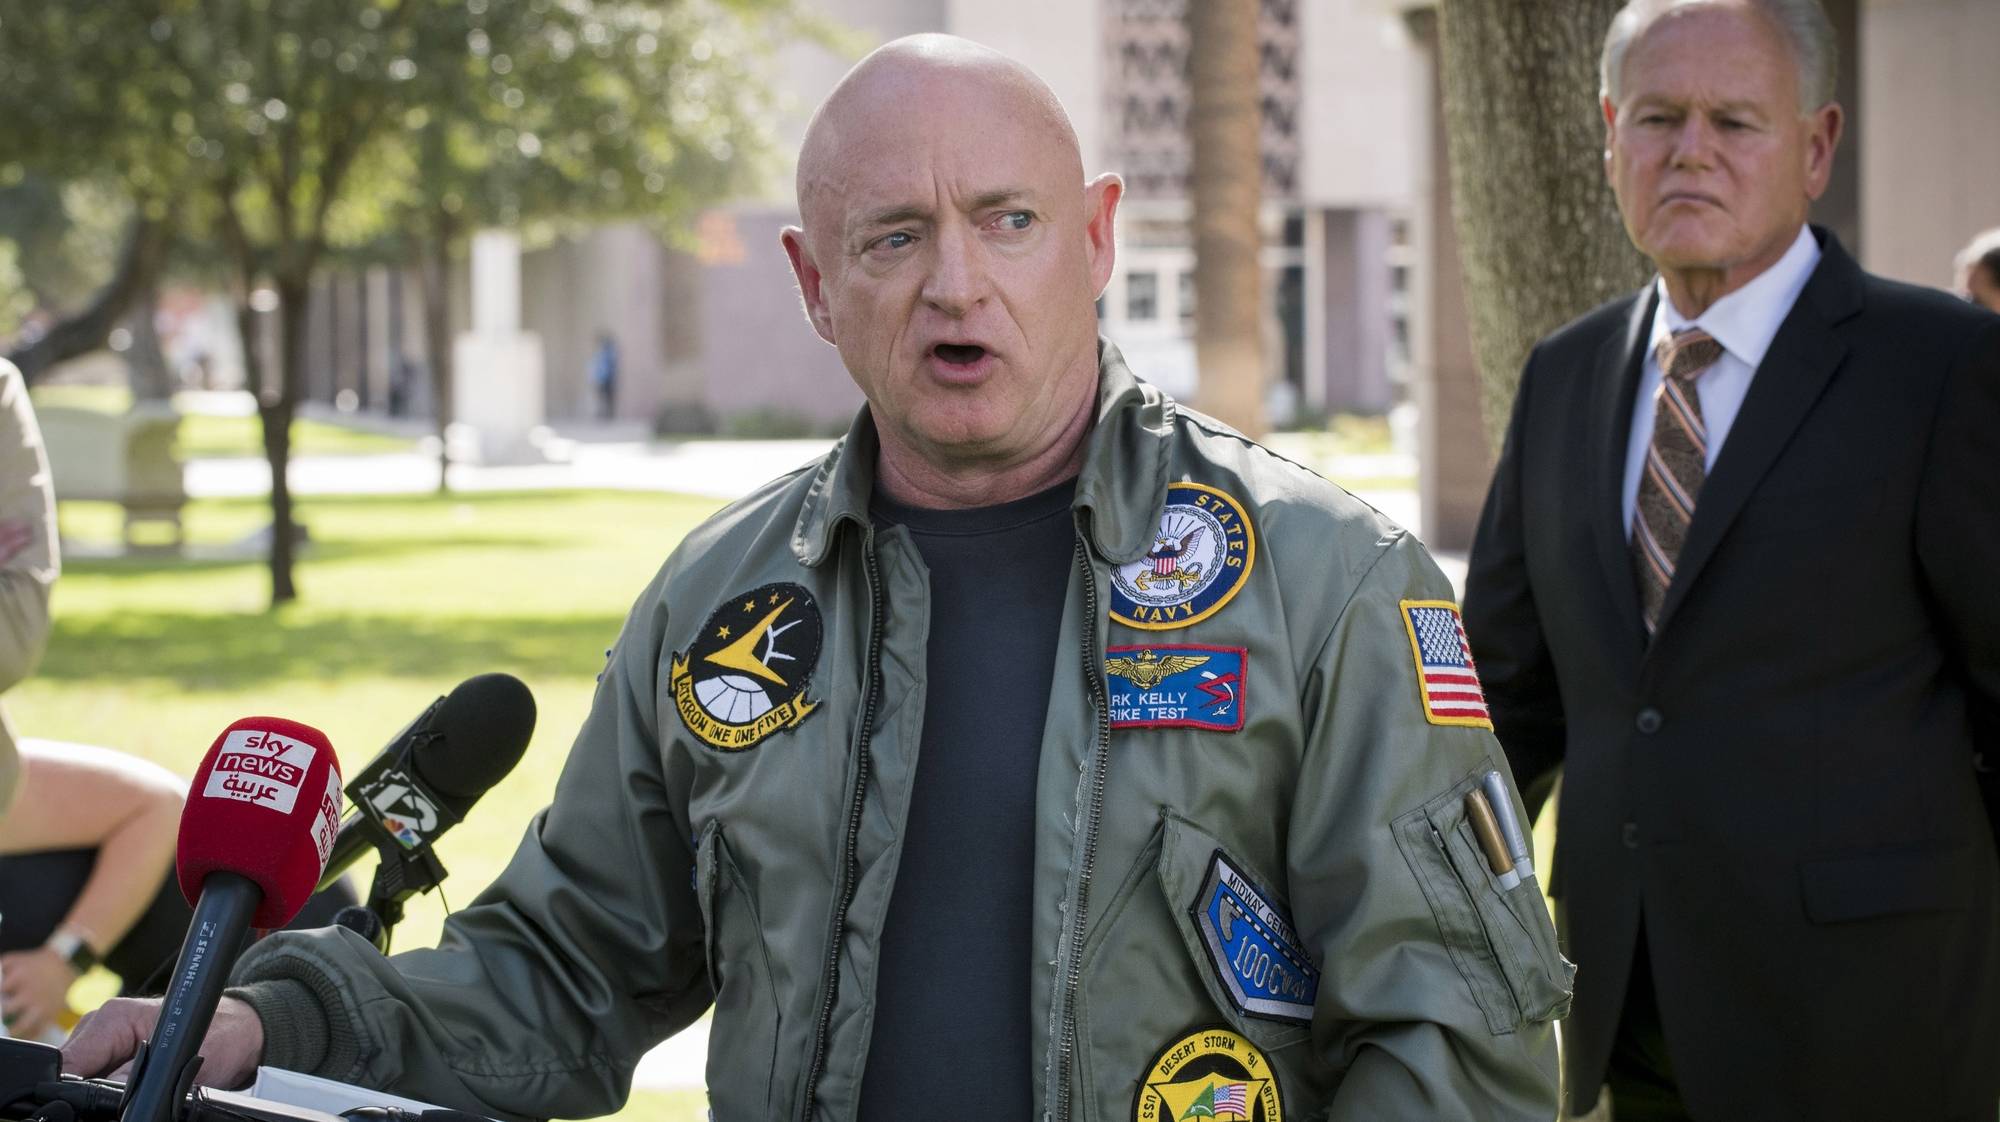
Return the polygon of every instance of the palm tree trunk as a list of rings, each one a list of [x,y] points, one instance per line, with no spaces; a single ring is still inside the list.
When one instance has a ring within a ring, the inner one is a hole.
[[[1200,405],[1216,417],[1255,438],[1265,430],[1260,209],[1262,191],[1259,93],[1258,0],[1192,0],[1188,3],[1191,165],[1196,304],[1195,327]]]

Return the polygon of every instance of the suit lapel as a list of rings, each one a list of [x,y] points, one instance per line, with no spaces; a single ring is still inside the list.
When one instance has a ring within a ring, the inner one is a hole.
[[[1633,412],[1657,297],[1655,287],[1649,286],[1633,302],[1624,330],[1609,337],[1599,351],[1593,383],[1592,422],[1596,437],[1596,484],[1588,514],[1613,608],[1611,642],[1622,659],[1643,649],[1643,621],[1624,525],[1622,492]]]
[[[1681,602],[1759,482],[1770,469],[1825,388],[1847,351],[1831,328],[1860,309],[1861,271],[1829,233],[1818,266],[1785,320],[1756,373],[1716,461],[1697,498],[1695,512],[1660,613],[1659,632],[1664,633]]]

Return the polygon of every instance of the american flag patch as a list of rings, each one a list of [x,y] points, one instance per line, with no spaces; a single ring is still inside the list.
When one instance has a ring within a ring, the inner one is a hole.
[[[1420,680],[1420,698],[1427,718],[1431,724],[1493,728],[1476,672],[1458,609],[1451,601],[1405,601],[1400,602]]]
[[[1244,1084],[1231,1082],[1217,1085],[1213,1102],[1216,1116],[1220,1118],[1228,1116],[1247,1118],[1249,1114],[1247,1090]]]

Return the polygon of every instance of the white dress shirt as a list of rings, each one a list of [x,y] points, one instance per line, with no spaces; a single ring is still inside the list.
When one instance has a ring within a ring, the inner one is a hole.
[[[1639,481],[1654,429],[1655,401],[1663,376],[1656,357],[1658,344],[1682,328],[1700,327],[1724,347],[1724,355],[1695,382],[1702,418],[1709,436],[1705,467],[1712,470],[1755,374],[1778,331],[1820,260],[1821,250],[1809,228],[1802,226],[1796,240],[1778,261],[1737,290],[1724,296],[1691,321],[1681,315],[1669,298],[1663,278],[1656,281],[1657,302],[1633,411],[1622,494],[1623,525],[1628,541],[1632,532]]]

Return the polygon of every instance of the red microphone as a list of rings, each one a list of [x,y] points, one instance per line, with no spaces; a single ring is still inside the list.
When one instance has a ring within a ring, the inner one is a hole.
[[[177,853],[178,881],[195,912],[168,985],[158,1022],[136,1058],[120,1115],[121,1122],[168,1122],[194,1079],[200,1058],[197,1053],[248,929],[281,927],[295,916],[314,890],[338,832],[343,787],[338,762],[326,737],[316,729],[282,718],[254,717],[235,721],[217,738],[194,775],[181,820]]]

